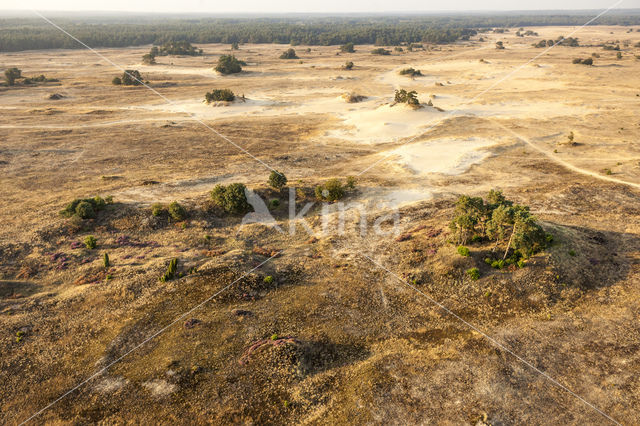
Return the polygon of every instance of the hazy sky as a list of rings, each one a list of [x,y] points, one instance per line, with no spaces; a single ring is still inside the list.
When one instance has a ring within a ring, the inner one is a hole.
[[[91,10],[114,11],[178,12],[191,13],[195,12],[220,13],[236,12],[251,13],[319,12],[323,13],[338,12],[385,12],[390,11],[407,12],[454,11],[481,10],[512,10],[595,9],[604,9],[614,4],[617,0],[526,0],[522,1],[486,0],[453,0],[445,1],[411,0],[398,1],[386,0],[317,0],[313,1],[295,0],[143,0],[32,0],[20,1],[0,0],[0,10],[16,9],[61,10],[87,11]],[[640,8],[640,0],[624,0],[617,8]]]

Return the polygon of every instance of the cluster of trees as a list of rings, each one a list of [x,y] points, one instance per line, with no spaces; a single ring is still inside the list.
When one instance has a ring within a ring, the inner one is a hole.
[[[520,30],[515,33],[515,35],[518,37],[533,36],[537,36],[540,35],[536,32],[529,30],[522,32],[523,31],[522,27]]]
[[[509,250],[513,251],[517,256],[526,258],[545,249],[552,239],[537,222],[536,218],[531,215],[529,207],[515,204],[511,201],[507,200],[501,191],[491,190],[485,200],[481,197],[460,196],[456,202],[455,215],[450,224],[450,229],[457,244],[463,244],[476,241],[490,241],[494,243],[493,251],[503,248],[505,249],[503,259],[507,257]]]
[[[571,37],[565,38],[563,36],[559,36],[555,41],[550,39],[548,40],[542,40],[537,43],[533,43],[533,47],[540,48],[550,47],[556,44],[564,46],[573,47],[579,47],[579,42],[578,38]]]
[[[141,75],[138,70],[125,70],[120,78],[117,76],[113,78],[112,83],[115,85],[137,86],[143,84],[143,80]]]
[[[340,47],[340,51],[346,53],[354,53],[355,51],[354,43],[350,42],[349,42],[347,43],[346,43]]]
[[[294,49],[292,48],[290,48],[281,54],[279,58],[282,59],[299,59]]]
[[[247,64],[243,61],[239,61],[234,55],[223,55],[219,57],[217,65],[214,69],[218,72],[225,75],[236,73],[242,72],[242,66]]]
[[[333,202],[337,201],[343,198],[347,191],[355,188],[356,180],[353,176],[348,176],[344,185],[339,179],[335,178],[330,179],[315,188],[315,195],[318,200]]]
[[[97,196],[93,198],[83,199],[76,199],[69,203],[60,213],[62,216],[69,217],[75,216],[84,219],[88,219],[95,218],[97,213],[105,208],[107,204],[111,204],[114,200],[110,197],[104,198]]]
[[[15,67],[5,69],[4,73],[5,81],[7,86],[13,86],[17,84],[17,80],[22,80],[22,84],[29,85],[34,84],[40,82],[55,82],[59,81],[58,79],[48,78],[43,75],[41,75],[34,77],[24,77],[21,70]]]
[[[588,18],[590,11],[565,13],[530,12],[498,14],[494,16],[483,14],[464,16],[457,14],[448,15],[341,17],[307,17],[233,18],[189,17],[179,18],[127,16],[81,16],[57,19],[56,23],[70,32],[76,37],[92,47],[111,47],[138,46],[148,44],[161,45],[170,41],[183,40],[192,43],[265,43],[319,45],[342,45],[350,42],[356,44],[399,45],[403,43],[449,43],[476,35],[479,29],[508,28],[555,25],[559,26],[582,25]],[[80,44],[40,19],[28,18],[0,18],[0,51],[16,51],[34,49],[73,48],[84,48]],[[598,25],[640,25],[640,13],[636,11],[621,10],[609,12],[598,19]]]
[[[183,41],[171,41],[159,46],[153,46],[150,50],[150,52],[142,56],[143,63],[151,65],[156,64],[155,58],[158,56],[177,55],[198,56],[203,55],[203,50],[192,46],[190,42],[182,40]]]
[[[406,91],[405,89],[395,90],[395,96],[394,98],[396,103],[406,103],[409,105],[415,106],[419,105],[419,101],[417,97],[417,91]]]
[[[211,92],[207,92],[205,95],[205,99],[207,103],[223,101],[227,102],[231,102],[235,100],[235,94],[231,90],[227,89],[215,89]]]

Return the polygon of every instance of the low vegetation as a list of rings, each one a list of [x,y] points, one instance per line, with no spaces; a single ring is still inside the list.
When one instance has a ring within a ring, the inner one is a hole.
[[[378,55],[390,55],[391,53],[391,51],[384,48],[376,48],[371,51],[371,54]]]
[[[340,51],[346,53],[353,53],[355,52],[354,43],[350,42],[348,42],[340,47]]]
[[[85,238],[84,243],[86,248],[92,250],[96,248],[97,246],[97,240],[94,236],[90,235]]]
[[[19,79],[23,85],[32,85],[37,83],[52,82],[58,82],[58,79],[48,78],[44,75],[41,75],[33,77],[26,77],[22,75],[22,71],[16,67],[12,67],[4,71],[5,82],[7,86],[13,86],[17,84]]]
[[[167,211],[170,217],[175,221],[181,221],[185,219],[187,215],[187,213],[184,207],[177,202],[175,201],[171,203],[170,203],[167,209]]]
[[[60,213],[62,215],[66,217],[71,217],[75,216],[84,219],[90,219],[95,218],[97,213],[105,208],[106,205],[112,203],[111,197],[103,198],[97,196],[93,198],[83,199],[76,199],[69,203]]]
[[[205,99],[206,103],[219,102],[231,102],[235,100],[235,94],[231,90],[227,89],[214,89],[214,90],[205,94]]]
[[[329,179],[323,185],[318,185],[315,189],[315,195],[318,200],[333,202],[337,201],[343,198],[348,190],[354,189],[356,184],[356,178],[350,175],[346,180],[346,184],[343,184],[339,179],[335,178]]]
[[[354,63],[350,61],[347,61],[343,66],[342,68],[345,70],[349,70],[353,69],[354,65]]]
[[[417,95],[417,91],[407,91],[404,89],[400,89],[395,91],[394,99],[396,103],[405,103],[412,106],[417,106],[420,104]]]
[[[177,258],[173,258],[169,263],[169,264],[166,271],[160,278],[161,283],[162,282],[172,281],[175,277],[177,272],[178,260]]]
[[[284,173],[274,170],[272,170],[269,176],[268,181],[269,185],[274,188],[279,190],[284,187],[287,183],[287,179]]]
[[[153,57],[158,56],[176,55],[199,56],[203,56],[203,50],[192,46],[190,42],[182,40],[184,41],[171,41],[164,44],[160,46],[156,46],[152,47],[150,53]]]
[[[413,77],[418,76],[422,76],[422,75],[421,71],[413,68],[407,68],[399,71],[399,73],[400,75]]]
[[[579,64],[586,65],[590,66],[593,65],[593,59],[591,58],[581,59],[583,58],[576,58],[571,62],[574,64]]]

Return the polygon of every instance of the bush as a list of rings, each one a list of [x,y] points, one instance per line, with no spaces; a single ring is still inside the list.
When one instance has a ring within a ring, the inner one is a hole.
[[[114,77],[112,80],[112,84],[117,85],[121,85],[122,83],[122,81],[120,77]]]
[[[388,50],[383,48],[376,48],[371,51],[371,54],[378,55],[390,55],[391,53],[392,52]]]
[[[354,63],[350,61],[347,61],[343,67],[343,69],[348,70],[349,70],[353,69],[354,65]]]
[[[110,261],[108,253],[105,252],[103,258],[103,264],[105,268],[109,268],[110,266]]]
[[[349,189],[355,189],[355,188],[357,181],[355,177],[353,176],[348,176],[346,179],[346,183],[345,187]]]
[[[19,78],[21,78],[21,70],[17,68],[13,67],[13,68],[6,69],[4,72],[5,79],[7,83],[8,86],[11,86],[15,84],[15,80]]]
[[[496,44],[496,49],[501,50],[505,49],[505,48],[502,41],[497,41]]]
[[[403,69],[398,73],[401,75],[405,75],[413,77],[416,76],[422,76],[422,74],[420,70],[417,70],[413,68],[405,68],[407,69]]]
[[[167,270],[161,277],[159,281],[164,282],[172,280],[175,276],[177,271],[178,260],[177,258],[173,258],[170,262],[167,268]]]
[[[467,275],[469,276],[471,280],[475,281],[479,279],[480,277],[480,273],[478,269],[478,268],[473,267],[475,268],[471,268],[466,271]]]
[[[151,206],[151,213],[152,215],[157,217],[162,215],[167,212],[163,205],[159,203],[156,203]]]
[[[121,82],[120,84],[124,85],[135,86],[143,84],[143,80],[141,74],[136,70],[125,70],[125,71],[120,78]]]
[[[221,55],[216,66],[214,70],[224,75],[242,72],[242,62],[238,60],[235,56],[231,55]]]
[[[203,55],[203,50],[192,46],[190,42],[182,40],[184,41],[171,41],[166,43],[159,47],[154,46],[150,52],[151,55],[156,56],[178,55],[199,56]]]
[[[593,59],[591,58],[585,58],[587,59],[582,60],[581,64],[590,66],[593,65]]]
[[[231,90],[227,89],[214,89],[213,91],[205,94],[205,99],[207,103],[216,102],[218,101],[231,102],[235,100],[235,95]]]
[[[243,183],[233,183],[226,186],[222,185],[218,185],[212,190],[211,195],[212,201],[226,212],[230,214],[242,214],[248,212],[251,207],[247,201],[245,193],[246,187]]]
[[[580,58],[576,58],[572,60],[572,63],[575,64],[580,64],[582,63],[582,59]]]
[[[462,256],[466,257],[470,256],[470,249],[464,246],[459,246],[457,249],[458,254]]]
[[[278,171],[274,170],[272,170],[268,179],[268,182],[270,186],[274,188],[279,190],[287,184],[287,180],[286,176],[282,173]]]
[[[97,241],[95,237],[93,236],[87,236],[84,241],[84,243],[87,249],[95,249],[97,245]]]
[[[274,282],[274,278],[271,276],[266,276],[263,280],[264,283],[267,284],[272,284]]]
[[[149,53],[144,55],[143,54],[142,61],[143,63],[148,65],[152,65],[156,64],[155,58],[156,57]]]
[[[352,42],[348,42],[340,47],[340,51],[347,53],[354,53],[355,51],[354,45]]]
[[[417,91],[411,91],[407,92],[404,88],[399,90],[396,90],[394,98],[396,103],[405,103],[415,106],[419,105],[419,101],[417,97]]]
[[[110,197],[106,200],[98,196],[87,199],[75,199],[64,208],[60,213],[62,216],[69,217],[76,216],[83,219],[93,218],[96,216],[96,212],[102,210],[107,204],[113,202]]]
[[[289,49],[281,54],[279,58],[282,59],[299,59],[299,58],[296,54],[295,50],[293,48],[289,48]]]
[[[336,201],[343,198],[345,192],[342,184],[339,179],[334,178],[328,180],[322,185],[317,186],[315,190],[315,194],[318,199],[326,201]]]
[[[176,221],[181,221],[185,219],[187,215],[186,211],[178,202],[174,201],[174,202],[170,203],[168,207],[168,212],[171,218]]]

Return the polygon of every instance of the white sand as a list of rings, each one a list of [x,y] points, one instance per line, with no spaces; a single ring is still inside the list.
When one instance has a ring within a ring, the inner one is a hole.
[[[390,154],[398,156],[398,163],[416,174],[421,175],[435,173],[450,175],[462,174],[473,165],[479,163],[489,156],[490,152],[481,149],[495,144],[495,142],[486,139],[474,138],[467,139],[440,139],[432,141],[404,145],[390,152]]]

